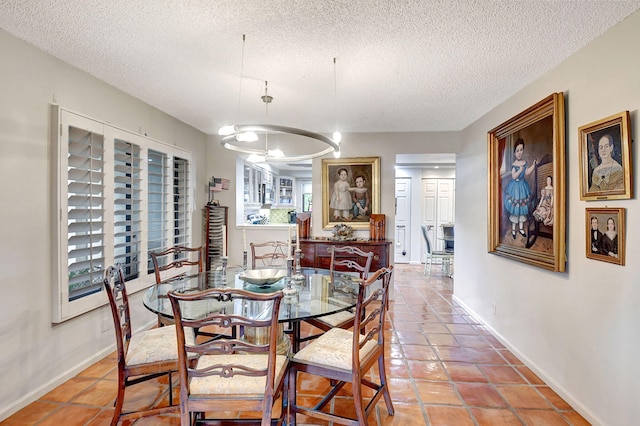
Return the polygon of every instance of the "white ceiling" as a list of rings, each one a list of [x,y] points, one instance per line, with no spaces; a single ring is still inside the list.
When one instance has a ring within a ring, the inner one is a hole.
[[[22,39],[211,135],[223,124],[266,122],[329,133],[337,126],[343,132],[454,131],[462,129],[595,38],[640,8],[640,1],[385,0],[1,0],[0,5],[0,27]],[[269,94],[275,98],[267,113],[261,99],[266,79],[269,83]],[[242,87],[241,83],[242,34],[246,34]]]

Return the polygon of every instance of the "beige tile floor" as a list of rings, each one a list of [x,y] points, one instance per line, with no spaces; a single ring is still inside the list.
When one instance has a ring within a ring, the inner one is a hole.
[[[453,280],[443,275],[437,266],[433,268],[432,277],[424,277],[421,265],[396,265],[394,272],[395,300],[390,304],[388,329],[387,370],[395,412],[394,416],[388,415],[383,401],[379,402],[369,424],[390,425],[477,426],[522,425],[590,425],[581,416],[511,353],[479,323],[452,300]],[[114,353],[0,423],[1,426],[17,425],[94,426],[110,424],[116,390],[117,376]],[[167,379],[163,378],[129,389],[125,408],[167,404]],[[328,386],[327,382],[307,376],[299,378],[299,399],[312,399]],[[178,415],[165,415],[137,420],[134,425],[179,425]],[[349,413],[353,406],[345,394],[338,398],[331,407],[336,412]],[[299,418],[299,425],[307,420]]]

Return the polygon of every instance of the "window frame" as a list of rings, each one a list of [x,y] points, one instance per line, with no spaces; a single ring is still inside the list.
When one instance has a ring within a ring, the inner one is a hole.
[[[164,203],[167,207],[164,230],[167,246],[172,246],[174,240],[175,208],[179,208],[180,217],[184,219],[181,223],[181,244],[192,245],[193,231],[194,182],[195,178],[191,151],[138,134],[52,104],[52,170],[54,176],[52,180],[52,199],[54,216],[52,230],[53,249],[52,272],[52,323],[60,323],[107,304],[107,298],[103,287],[73,300],[69,299],[69,255],[71,248],[68,214],[69,208],[69,175],[68,171],[69,139],[69,128],[73,127],[102,136],[102,169],[103,179],[102,226],[103,250],[101,267],[105,269],[114,263],[116,258],[114,217],[116,208],[115,155],[116,140],[133,144],[140,151],[139,178],[139,227],[136,231],[138,241],[130,244],[139,246],[137,261],[137,276],[127,280],[127,289],[130,294],[139,291],[155,283],[154,273],[148,269],[148,225],[149,221],[148,192],[148,173],[149,149],[166,155],[167,163],[165,180],[166,190]],[[174,176],[174,159],[180,160],[182,165],[186,165],[186,176],[181,176],[183,187],[179,207],[174,200],[174,185],[177,181]]]

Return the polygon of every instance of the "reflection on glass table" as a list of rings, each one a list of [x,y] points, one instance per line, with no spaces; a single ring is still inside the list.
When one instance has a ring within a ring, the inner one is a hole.
[[[261,285],[241,280],[243,270],[239,267],[228,267],[225,281],[220,270],[206,271],[200,274],[164,281],[148,289],[143,296],[144,306],[151,311],[172,320],[173,312],[167,293],[172,290],[180,292],[195,292],[214,287],[234,287],[260,293],[269,293],[284,289],[286,295],[282,301],[279,317],[281,337],[278,350],[283,354],[291,349],[295,352],[299,351],[300,321],[352,309],[356,306],[359,278],[350,274],[334,272],[333,280],[328,270],[309,268],[300,269],[302,277],[289,283],[290,278],[284,277],[274,283]],[[250,311],[257,316],[266,315],[261,306],[238,306],[232,302],[208,302],[203,305],[193,301],[183,308],[183,316],[197,318],[211,312],[237,313]],[[251,336],[251,330],[247,330],[247,337],[257,339],[267,338],[264,336]],[[291,341],[285,336],[285,329],[292,336]]]

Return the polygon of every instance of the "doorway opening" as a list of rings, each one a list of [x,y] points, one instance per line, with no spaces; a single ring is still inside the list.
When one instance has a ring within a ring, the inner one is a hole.
[[[441,234],[442,224],[453,224],[455,220],[455,154],[397,154],[395,170],[395,189],[396,193],[394,243],[394,258],[396,263],[420,264],[425,262],[426,245],[421,236],[421,226],[427,226],[430,231],[430,240],[436,242],[436,249],[444,249],[444,238]]]

